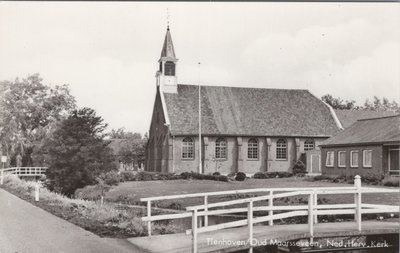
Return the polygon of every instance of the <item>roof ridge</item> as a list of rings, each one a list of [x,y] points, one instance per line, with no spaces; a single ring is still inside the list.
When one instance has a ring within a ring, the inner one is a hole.
[[[273,88],[254,87],[250,87],[236,86],[227,86],[223,85],[219,86],[215,85],[205,85],[203,84],[200,86],[205,87],[209,87],[226,88],[234,88],[251,89],[257,89],[274,90],[283,90],[288,91],[292,90],[299,91],[304,91],[311,92],[307,89],[293,89]],[[177,85],[190,86],[199,86],[196,84],[179,84]]]
[[[356,121],[363,121],[372,120],[381,119],[388,118],[399,117],[400,115],[400,114],[396,114],[394,115],[387,116],[377,117],[371,118],[359,119]]]

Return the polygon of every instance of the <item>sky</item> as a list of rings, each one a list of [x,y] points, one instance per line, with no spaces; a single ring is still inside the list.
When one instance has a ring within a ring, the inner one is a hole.
[[[400,101],[400,16],[398,3],[256,3],[234,2],[229,3],[127,2],[8,2],[0,1],[0,80],[12,80],[18,77],[23,78],[39,72],[46,85],[68,84],[80,107],[92,107],[114,129],[123,127],[129,131],[144,133],[149,130],[156,90],[155,74],[157,69],[168,20],[176,54],[179,59],[177,66],[178,83],[224,86],[294,89],[307,89],[317,97],[329,94],[347,100],[354,100],[359,104],[374,96]],[[201,62],[200,70],[197,62]]]

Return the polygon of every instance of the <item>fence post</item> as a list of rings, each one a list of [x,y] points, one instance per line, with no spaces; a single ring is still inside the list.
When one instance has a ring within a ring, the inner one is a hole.
[[[362,215],[361,208],[362,210],[361,193],[361,177],[358,175],[356,175],[354,181],[354,186],[356,190],[355,196],[355,220],[357,223],[358,232],[359,231],[361,231]]]
[[[197,253],[197,227],[198,229],[197,220],[198,218],[197,213],[197,209],[194,209],[192,215],[192,253]]]
[[[0,176],[0,184],[3,185],[3,183],[4,171],[2,168]]]
[[[273,214],[273,209],[272,211],[273,205],[273,192],[272,189],[269,193],[270,198],[268,202],[270,210],[269,211],[269,216],[272,216]],[[269,226],[273,226],[273,221],[272,218],[269,222]]]
[[[40,188],[38,183],[36,183],[35,186],[35,201],[39,201],[39,194]]]
[[[252,240],[253,242],[253,202],[251,199],[250,202],[248,204],[248,226],[249,232],[248,230],[249,236],[249,253],[253,253]]]
[[[308,207],[308,221],[310,237],[310,241],[313,238],[314,234],[314,228],[313,211],[313,206],[314,202],[313,197],[314,197],[313,193],[311,193],[309,194]]]
[[[149,201],[151,200],[147,201],[147,217],[150,219],[151,217],[151,201]],[[151,220],[150,220],[147,221],[148,234],[149,238],[151,235]]]
[[[314,194],[313,199],[314,203],[313,201],[314,208],[317,208],[318,203],[317,198],[318,200],[318,195],[314,189]],[[317,224],[318,222],[318,215],[316,214],[314,214],[314,224]]]
[[[204,226],[207,227],[208,225],[208,214],[207,216],[208,208],[208,195],[205,195],[204,198],[204,211],[206,212],[204,218]]]

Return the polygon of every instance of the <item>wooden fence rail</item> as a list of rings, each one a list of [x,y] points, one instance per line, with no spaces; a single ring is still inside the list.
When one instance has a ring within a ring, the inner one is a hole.
[[[22,177],[27,176],[25,177],[34,176],[39,176],[44,175],[47,169],[47,167],[12,167],[10,168],[0,169],[0,183],[2,186],[4,179],[4,175],[6,174],[10,174],[19,175],[17,176]]]
[[[192,236],[192,252],[197,253],[197,240],[198,234],[228,228],[243,226],[248,226],[249,234],[249,243],[253,237],[253,225],[258,223],[267,222],[272,227],[274,220],[300,216],[308,216],[308,221],[310,240],[313,240],[314,232],[314,224],[316,224],[318,215],[353,214],[355,219],[357,230],[361,231],[362,214],[373,213],[398,213],[400,208],[399,206],[368,204],[361,202],[361,197],[363,193],[399,193],[398,189],[388,189],[361,187],[361,176],[356,176],[354,180],[354,186],[350,187],[334,187],[324,188],[320,187],[308,188],[264,188],[240,190],[189,194],[144,198],[140,199],[147,202],[147,217],[143,217],[142,220],[147,222],[148,226],[148,233],[151,237],[151,223],[155,221],[173,219],[192,217],[192,229],[185,231]],[[200,205],[187,207],[186,212],[175,214],[168,214],[151,216],[151,202],[168,199],[196,198],[194,197],[200,197],[204,198],[204,204]],[[318,205],[318,196],[327,194],[354,194],[354,203],[350,204],[342,204]],[[213,215],[229,214],[230,213],[248,213],[245,219],[208,226],[208,216]],[[273,206],[274,199],[301,195],[309,196],[307,205],[285,206]],[[235,200],[225,201],[214,203],[208,203],[208,196],[219,196],[233,194],[243,194],[246,193],[262,193],[266,195]],[[254,217],[254,211],[268,211],[268,215]],[[246,203],[247,207],[234,207],[228,209],[224,207]],[[268,201],[268,205],[255,206],[254,202]],[[204,217],[204,224],[200,228],[198,222],[199,217]],[[286,211],[276,214],[273,211]],[[248,252],[252,252],[251,244]]]

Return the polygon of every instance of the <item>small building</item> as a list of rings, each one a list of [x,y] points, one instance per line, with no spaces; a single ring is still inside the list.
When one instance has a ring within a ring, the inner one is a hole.
[[[241,87],[193,85],[187,84],[178,84],[177,77],[177,59],[172,41],[172,38],[168,27],[159,61],[159,67],[156,73],[156,92],[153,112],[148,141],[146,148],[146,170],[151,171],[179,173],[189,171],[193,171],[206,174],[216,172],[223,174],[242,172],[249,174],[268,171],[290,171],[301,154],[311,150],[318,149],[318,145],[342,129],[333,109],[312,94],[308,90],[294,89],[245,88]],[[201,132],[199,126],[201,122]]]
[[[400,115],[359,120],[344,130],[333,137],[327,140],[320,145],[322,156],[322,174],[329,175],[372,175],[370,174],[379,175],[387,174],[394,175],[399,175],[400,159],[399,161],[400,145]]]

